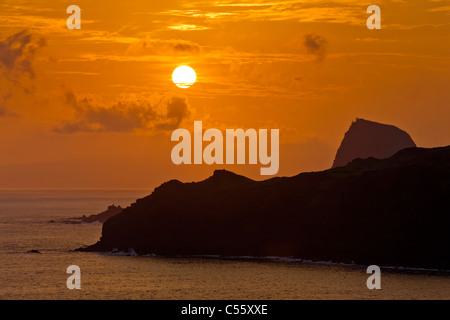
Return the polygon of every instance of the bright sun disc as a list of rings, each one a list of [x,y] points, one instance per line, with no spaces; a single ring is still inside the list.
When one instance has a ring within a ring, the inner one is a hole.
[[[176,85],[180,88],[188,88],[192,86],[196,81],[196,74],[194,70],[191,67],[187,66],[180,66],[175,69],[172,75],[172,79],[175,85]]]

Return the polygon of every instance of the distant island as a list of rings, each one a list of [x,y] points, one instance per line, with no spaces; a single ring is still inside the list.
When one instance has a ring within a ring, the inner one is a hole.
[[[250,256],[280,256],[314,260],[383,265],[450,269],[449,245],[450,239],[450,146],[437,148],[406,148],[385,159],[355,159],[348,164],[319,172],[304,173],[291,177],[278,177],[262,181],[255,181],[225,170],[216,170],[213,175],[204,181],[188,183],[172,180],[161,185],[150,195],[136,202],[104,223],[101,238],[96,244],[77,250],[84,251],[105,251],[134,249],[137,254]]]
[[[56,221],[52,220],[48,222],[52,223],[56,223],[54,222],[61,223],[71,224],[92,223],[103,223],[110,218],[122,212],[122,210],[121,206],[117,206],[113,205],[108,206],[107,210],[100,213],[99,214],[95,214],[88,216],[83,215],[82,217],[77,217]]]

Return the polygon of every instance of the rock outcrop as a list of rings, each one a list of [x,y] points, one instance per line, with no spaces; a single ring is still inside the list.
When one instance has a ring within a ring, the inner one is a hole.
[[[332,167],[339,167],[347,164],[357,158],[365,159],[371,157],[382,159],[389,157],[401,150],[406,148],[417,147],[408,133],[394,126],[379,123],[357,118],[352,124],[349,129],[345,134],[344,138],[338,150]]]
[[[49,223],[55,223],[55,222],[67,224],[71,224],[92,223],[103,223],[110,218],[122,212],[122,210],[123,210],[121,206],[117,206],[113,205],[108,206],[107,210],[104,211],[98,214],[95,214],[88,216],[83,215],[82,217],[77,217],[73,218],[65,219],[58,221],[50,220]]]

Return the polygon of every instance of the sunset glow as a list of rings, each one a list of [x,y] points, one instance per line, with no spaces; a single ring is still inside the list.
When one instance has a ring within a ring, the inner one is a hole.
[[[229,128],[280,129],[280,177],[330,168],[345,131],[356,118],[396,125],[409,133],[419,147],[448,145],[450,134],[448,102],[450,98],[450,40],[449,7],[441,1],[379,1],[365,4],[358,1],[212,1],[204,0],[193,3],[184,1],[76,1],[81,10],[80,29],[66,28],[68,5],[50,0],[16,2],[4,1],[0,4],[0,146],[3,151],[0,160],[0,187],[107,187],[114,185],[133,187],[153,187],[170,178],[193,181],[209,177],[212,167],[201,165],[186,169],[172,165],[170,135],[175,128],[192,128],[193,121],[203,121],[204,128],[215,128],[223,132]],[[381,29],[369,30],[366,25],[368,5],[381,6]],[[259,168],[250,164],[226,167],[240,174],[259,179]],[[173,72],[179,66],[190,72]]]

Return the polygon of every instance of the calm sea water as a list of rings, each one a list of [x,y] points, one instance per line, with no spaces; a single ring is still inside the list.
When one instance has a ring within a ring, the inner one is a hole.
[[[94,243],[101,237],[101,225],[69,225],[53,223],[47,221],[99,213],[111,204],[126,206],[150,192],[141,190],[59,191],[52,190],[35,191],[1,191],[0,192],[0,299],[450,299],[450,274],[437,274],[382,271],[382,290],[368,290],[366,286],[367,275],[363,267],[338,265],[246,260],[227,260],[200,258],[177,258],[122,256],[93,253],[70,252],[75,248]],[[69,265],[78,265],[81,269],[81,290],[69,290],[66,286],[67,277],[66,270]],[[41,254],[25,253],[32,249],[39,250]]]

